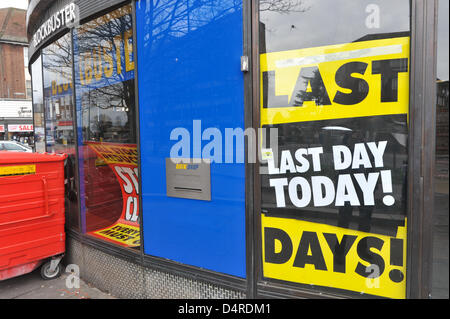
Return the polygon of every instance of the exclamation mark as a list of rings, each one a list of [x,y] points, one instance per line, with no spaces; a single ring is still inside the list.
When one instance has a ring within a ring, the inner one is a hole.
[[[403,265],[403,239],[391,238],[390,243],[390,265],[402,267]],[[398,283],[402,282],[404,278],[404,275],[402,271],[398,269],[394,269],[389,272],[389,276],[392,281]]]
[[[381,174],[382,188],[384,193],[391,193],[393,192],[392,187],[392,182],[391,171],[389,170],[385,170],[380,172]],[[383,202],[386,206],[390,206],[394,205],[395,201],[395,198],[391,195],[387,195],[383,197]]]

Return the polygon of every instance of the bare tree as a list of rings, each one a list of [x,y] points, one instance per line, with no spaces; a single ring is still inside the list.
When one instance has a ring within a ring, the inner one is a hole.
[[[304,0],[259,0],[259,11],[270,11],[279,13],[284,14],[295,12],[305,12],[310,8],[304,6]]]
[[[114,56],[123,50],[124,39],[117,41],[126,32],[132,30],[131,6],[125,6],[98,18],[88,22],[77,29],[75,33],[75,54],[76,64],[75,72],[81,72],[76,76],[77,82],[77,94],[81,99],[81,109],[83,113],[83,140],[89,140],[102,138],[106,141],[113,142],[136,143],[135,122],[134,80],[130,78],[123,69],[119,72],[117,63],[121,63],[121,69],[124,58],[121,52],[113,67],[116,68],[110,78],[103,76],[108,63],[104,58],[108,55],[111,62]],[[91,71],[101,73],[100,81],[94,81],[92,73],[90,80],[81,85],[82,70],[85,66],[85,60],[93,62]],[[111,125],[114,123],[119,124],[120,121],[112,121],[110,117],[118,109],[122,110],[119,115],[127,122],[121,125]],[[94,133],[90,128],[97,128]]]

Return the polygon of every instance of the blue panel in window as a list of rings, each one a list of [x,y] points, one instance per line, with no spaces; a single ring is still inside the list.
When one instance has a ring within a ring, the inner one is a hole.
[[[140,140],[144,249],[146,254],[169,259],[178,262],[245,278],[245,169],[243,161],[236,159],[236,150],[234,146],[234,163],[225,163],[225,129],[244,129],[243,75],[239,68],[243,45],[242,12],[242,1],[187,0],[183,1],[165,0],[155,1],[151,0],[136,2],[137,45],[139,96]],[[197,158],[211,140],[194,137],[194,125],[201,125],[202,132],[209,128],[218,128],[206,132],[218,132],[222,135],[221,144],[221,153],[212,153],[215,160],[211,165],[211,201],[166,197],[165,159],[171,156],[171,148],[180,140],[169,140],[174,129],[181,128],[190,135],[189,149],[191,158]]]

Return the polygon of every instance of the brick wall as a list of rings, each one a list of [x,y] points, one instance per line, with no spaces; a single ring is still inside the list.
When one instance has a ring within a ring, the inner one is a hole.
[[[22,99],[26,98],[26,89],[24,65],[24,57],[23,46],[10,44],[0,43],[0,98],[15,98]],[[15,93],[23,93],[21,94],[13,94]]]
[[[13,98],[22,99],[26,98],[26,88],[24,64],[24,55],[23,48],[28,45],[26,35],[26,11],[13,8],[0,9],[0,98],[15,99]]]

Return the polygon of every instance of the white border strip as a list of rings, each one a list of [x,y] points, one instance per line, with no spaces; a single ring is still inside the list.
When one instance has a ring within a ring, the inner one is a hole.
[[[352,59],[365,57],[380,56],[380,55],[397,54],[402,53],[402,45],[391,45],[387,46],[384,46],[341,52],[312,56],[305,57],[292,59],[280,60],[276,61],[276,68],[283,68],[306,65],[316,64],[324,62]]]

